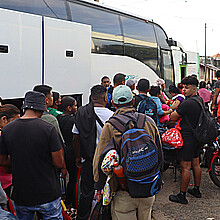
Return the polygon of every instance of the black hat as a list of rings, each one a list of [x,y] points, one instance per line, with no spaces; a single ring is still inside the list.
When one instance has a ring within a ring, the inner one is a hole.
[[[25,96],[24,105],[23,103],[22,109],[27,109],[25,108],[37,110],[46,111],[47,107],[46,109],[46,97],[43,93],[35,91],[30,91],[26,93]]]

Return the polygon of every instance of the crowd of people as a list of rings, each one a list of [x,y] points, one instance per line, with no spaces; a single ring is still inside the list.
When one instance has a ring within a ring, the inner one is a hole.
[[[214,96],[210,91],[210,87],[203,81],[199,82],[195,75],[185,77],[178,86],[170,85],[169,90],[170,98],[164,93],[165,81],[159,78],[154,85],[150,85],[149,79],[143,78],[138,81],[132,79],[126,80],[126,75],[118,72],[113,78],[113,86],[108,76],[103,76],[100,85],[96,85],[91,88],[89,103],[78,108],[76,99],[71,96],[62,96],[47,85],[36,85],[32,91],[28,91],[25,95],[24,103],[21,110],[11,104],[2,104],[2,100],[0,100],[0,191],[0,217],[5,216],[9,219],[33,219],[36,214],[39,219],[63,219],[61,198],[63,199],[69,215],[78,219],[89,219],[94,198],[99,202],[105,195],[105,182],[110,189],[111,211],[112,219],[151,219],[151,213],[156,194],[150,196],[140,195],[134,198],[129,190],[132,186],[122,189],[119,177],[112,171],[106,183],[107,176],[101,170],[101,155],[112,142],[120,148],[124,137],[122,130],[114,126],[112,119],[126,121],[122,127],[140,129],[152,138],[151,142],[156,146],[158,155],[158,171],[162,176],[163,170],[163,153],[160,129],[174,127],[178,124],[183,141],[183,146],[177,150],[177,158],[180,162],[181,170],[181,177],[180,192],[169,196],[169,201],[184,204],[189,203],[186,196],[187,192],[197,198],[201,198],[200,186],[201,178],[201,169],[199,163],[199,154],[201,145],[194,135],[192,131],[197,125],[201,111],[200,102],[208,107],[220,122],[220,107],[218,110],[220,87],[220,70],[215,73],[218,80],[215,84]],[[10,213],[7,203],[11,198],[14,202],[16,217]],[[188,189],[191,166],[194,174],[194,188]],[[65,179],[67,172],[66,187],[62,189],[60,181]],[[144,115],[141,127],[138,119]],[[135,153],[144,149],[136,148]],[[80,188],[80,196],[78,199],[78,188]],[[116,158],[112,157],[111,162]],[[78,187],[80,177],[80,187]]]

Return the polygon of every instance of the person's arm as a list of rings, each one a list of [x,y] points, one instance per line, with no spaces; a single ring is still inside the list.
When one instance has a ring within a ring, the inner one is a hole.
[[[76,163],[77,167],[80,168],[81,168],[81,164],[80,149],[80,139],[79,134],[73,134],[73,146],[75,155]]]
[[[215,90],[213,100],[211,105],[211,109],[214,107],[219,93],[220,92],[220,88],[215,88]]]
[[[180,115],[179,115],[175,110],[170,116],[170,120],[172,121],[176,121],[182,116]]]
[[[164,116],[172,113],[174,111],[171,109],[167,110],[169,111],[164,111],[162,108],[162,106],[159,99],[156,99],[154,100],[157,106],[157,114],[160,116]]]
[[[163,114],[163,116],[167,115],[172,113],[174,111],[171,109],[167,110],[169,111],[164,111]]]
[[[167,104],[167,101],[163,95],[163,92],[161,90],[159,97],[162,104]]]
[[[170,109],[174,109],[173,110],[177,108],[179,106],[180,102],[180,101],[176,99],[171,106]]]
[[[53,161],[53,165],[56,167],[61,169],[62,176],[60,177],[64,178],[67,174],[67,173],[64,157],[64,152],[63,148],[59,150],[54,152],[51,152]]]

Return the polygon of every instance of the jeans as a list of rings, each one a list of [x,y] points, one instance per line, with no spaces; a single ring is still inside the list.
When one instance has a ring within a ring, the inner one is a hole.
[[[0,219],[3,220],[7,220],[5,219],[10,220],[16,220],[17,218],[11,213],[2,209],[1,205],[0,208]]]
[[[63,220],[62,214],[61,211],[62,209],[61,198],[59,198],[51,202],[39,205],[31,206],[24,206],[16,205],[15,203],[15,209],[17,218],[20,220],[32,220],[36,211],[42,214],[43,219],[45,220],[54,219],[59,220]]]

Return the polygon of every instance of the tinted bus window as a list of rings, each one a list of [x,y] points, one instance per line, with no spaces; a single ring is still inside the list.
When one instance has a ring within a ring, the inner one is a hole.
[[[165,81],[165,91],[168,92],[169,90],[169,86],[172,84],[174,84],[174,80],[173,67],[171,53],[171,51],[167,51],[163,50],[161,51],[163,62],[162,60],[163,67],[162,67],[164,72],[163,77]]]
[[[155,25],[154,27],[155,27],[156,36],[158,41],[158,45],[164,49],[170,49],[170,48],[167,42],[167,37],[165,33],[159,26]]]
[[[67,20],[67,16],[65,4],[63,0],[56,1],[52,0],[45,0],[45,2],[50,9],[54,12],[55,15],[56,13],[56,17],[60,19]]]
[[[125,17],[121,17],[123,29],[124,36],[125,50],[125,55],[127,55],[137,59],[143,62],[149,66],[154,70],[156,71],[158,57],[157,44],[154,30],[152,24],[137,20]]]
[[[70,3],[69,2],[72,16],[72,21],[90,25],[92,26],[92,36],[93,40],[92,45],[92,52],[99,53],[122,54],[123,54],[123,39],[120,26],[119,20],[119,16],[108,12],[89,7],[82,5],[78,4]]]
[[[58,18],[60,17],[55,14],[55,10],[52,9],[49,5],[50,4],[45,4],[46,0],[45,2],[42,0],[12,0],[8,1],[2,0],[0,2],[1,7],[4,8],[18,11],[30,13],[47,16],[50,17]],[[61,4],[59,5],[64,5],[63,1],[56,1],[56,5]],[[53,0],[47,1],[49,3],[53,2],[51,1]]]

